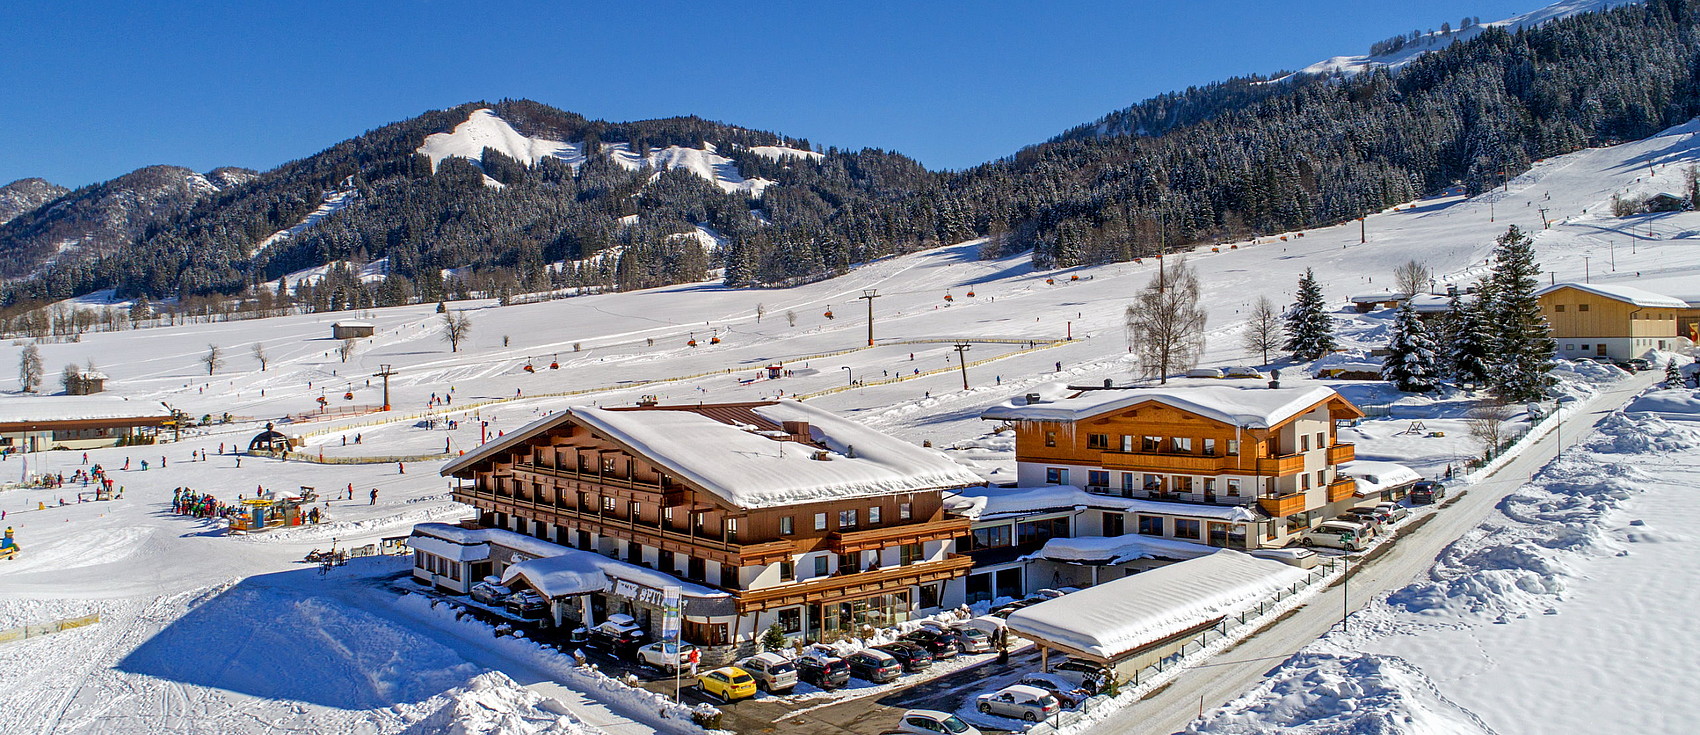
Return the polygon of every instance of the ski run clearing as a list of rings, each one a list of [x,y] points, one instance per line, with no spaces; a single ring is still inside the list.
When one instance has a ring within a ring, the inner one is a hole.
[[[18,732],[631,733],[692,728],[649,695],[596,679],[521,639],[501,638],[407,592],[406,557],[361,558],[326,575],[300,561],[309,550],[363,545],[423,523],[468,517],[436,472],[446,458],[572,405],[628,405],[647,394],[666,402],[749,400],[815,394],[808,403],[912,443],[931,442],[982,478],[1012,479],[1013,446],[978,415],[1014,395],[1130,377],[1122,308],[1157,269],[1150,261],[1040,273],[1023,256],[981,261],[970,243],[868,263],[837,279],[786,289],[739,291],[708,283],[501,307],[488,301],[450,303],[473,322],[471,338],[451,353],[432,305],[99,333],[40,347],[49,373],[91,360],[110,377],[110,394],[236,420],[156,447],[90,450],[123,488],[121,501],[76,503],[79,487],[0,490],[0,505],[24,552],[0,565],[0,628],[100,613],[100,624],[0,645],[0,727]],[[1198,732],[1429,732],[1684,731],[1697,714],[1682,688],[1694,670],[1695,592],[1667,580],[1694,573],[1696,510],[1681,491],[1694,470],[1692,394],[1648,396],[1646,410],[1613,420],[1503,504],[1500,517],[1447,549],[1428,578],[1369,607],[1348,635],[1332,635],[1279,668],[1262,687],[1196,724]],[[1472,199],[1439,196],[1368,217],[1364,245],[1357,224],[1195,250],[1210,318],[1205,366],[1252,365],[1238,338],[1247,309],[1260,295],[1285,305],[1303,268],[1314,268],[1334,305],[1348,356],[1385,343],[1391,312],[1351,313],[1347,296],[1390,287],[1392,266],[1410,257],[1427,262],[1446,283],[1468,284],[1483,274],[1493,239],[1513,223],[1534,234],[1541,264],[1558,279],[1620,285],[1700,299],[1700,213],[1609,217],[1611,195],[1678,188],[1699,142],[1693,122],[1644,141],[1545,160],[1504,188]],[[1318,381],[1301,365],[1280,363],[1287,386],[1329,385],[1378,413],[1350,435],[1360,459],[1397,461],[1433,478],[1474,451],[1462,422],[1472,395],[1400,396],[1381,383]],[[355,499],[328,502],[329,523],[237,538],[167,508],[175,487],[227,498],[307,486],[328,499],[352,487]],[[381,365],[392,366],[391,412],[280,426],[325,458],[396,455],[423,459],[367,464],[283,462],[224,454],[284,415],[381,402]],[[43,452],[0,462],[3,477],[82,469],[81,452]],[[1563,389],[1581,397],[1623,376],[1613,368],[1581,362],[1560,368]],[[330,324],[358,319],[376,326],[343,363]],[[963,390],[953,342],[971,343],[970,389]],[[875,289],[876,347],[867,348],[864,289]],[[219,344],[224,362],[210,377],[201,357]],[[1445,438],[1409,433],[1417,419]],[[1549,209],[1553,228],[1542,230],[1537,207]],[[268,356],[265,371],[250,351],[258,343]],[[561,155],[532,141],[525,152]],[[792,372],[769,380],[773,363]]]

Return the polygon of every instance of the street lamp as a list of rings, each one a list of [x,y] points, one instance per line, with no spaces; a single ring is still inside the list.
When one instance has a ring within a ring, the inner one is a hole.
[[[853,369],[849,366],[841,366],[841,368],[847,372],[847,385],[854,385]]]

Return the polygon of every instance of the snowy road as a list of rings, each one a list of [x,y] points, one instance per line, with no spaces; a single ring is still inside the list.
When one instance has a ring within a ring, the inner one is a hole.
[[[1350,605],[1353,610],[1376,595],[1404,586],[1430,567],[1445,547],[1487,517],[1503,497],[1519,487],[1556,455],[1559,438],[1568,444],[1584,436],[1592,427],[1656,381],[1658,374],[1647,371],[1602,391],[1563,422],[1559,431],[1542,436],[1493,475],[1474,486],[1421,527],[1396,539],[1390,551],[1353,570],[1349,581]],[[1269,671],[1340,622],[1342,594],[1338,588],[1325,591],[1318,599],[1227,653],[1180,675],[1169,687],[1085,732],[1095,735],[1148,735],[1180,732],[1203,711],[1234,699],[1258,683]]]

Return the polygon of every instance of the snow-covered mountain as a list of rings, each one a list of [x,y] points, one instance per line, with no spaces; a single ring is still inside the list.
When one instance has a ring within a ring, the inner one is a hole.
[[[1378,68],[1399,69],[1415,59],[1436,49],[1478,36],[1489,28],[1497,28],[1512,32],[1582,13],[1599,11],[1622,5],[1633,4],[1642,0],[1562,0],[1533,11],[1502,20],[1475,24],[1454,29],[1449,32],[1430,31],[1405,44],[1396,51],[1380,55],[1351,55],[1337,56],[1305,67],[1300,73],[1315,74],[1343,73],[1353,74]]]
[[[26,178],[0,187],[0,224],[3,224],[26,212],[30,211],[71,191],[40,178]]]

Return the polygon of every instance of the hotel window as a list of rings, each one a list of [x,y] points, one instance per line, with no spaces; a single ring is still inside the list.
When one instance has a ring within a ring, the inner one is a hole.
[[[1321,487],[1326,484],[1324,470],[1317,470],[1315,473],[1315,481],[1317,486]]]
[[[1316,432],[1316,445],[1319,449],[1327,446],[1326,437],[1326,432]]]
[[[1162,438],[1155,436],[1143,436],[1141,444],[1141,452],[1157,452],[1161,451]]]
[[[1045,447],[1057,447],[1056,431],[1046,431],[1044,436],[1045,440]]]
[[[1579,304],[1577,310],[1580,312],[1585,312],[1590,311],[1590,305],[1585,303],[1583,304]]]
[[[780,518],[779,531],[781,535],[792,535],[794,532],[794,516],[785,516]]]
[[[1226,455],[1231,456],[1237,456],[1240,451],[1240,444],[1239,440],[1226,440]]]
[[[1068,470],[1063,468],[1046,468],[1046,484],[1059,485],[1068,484]]]
[[[1311,485],[1310,482],[1310,476],[1307,474],[1301,474],[1299,477],[1301,484],[1301,490],[1309,490]]]
[[[858,512],[854,509],[838,511],[838,525],[839,529],[853,529],[857,527],[858,523]]]
[[[1205,478],[1203,481],[1203,490],[1206,495],[1215,495],[1217,488],[1217,481],[1213,478]]]
[[[1186,519],[1175,519],[1175,531],[1174,535],[1179,538],[1196,539],[1200,538],[1200,523],[1198,520]]]
[[[1154,516],[1140,515],[1137,520],[1138,532],[1141,535],[1160,536],[1164,535],[1164,519],[1159,516]]]
[[[777,614],[777,621],[784,633],[791,634],[801,633],[802,628],[802,619],[801,608],[797,607],[780,609]]]
[[[824,531],[827,527],[827,514],[823,512],[814,514],[814,530],[819,531]]]
[[[693,512],[691,515],[691,519],[692,527],[695,532],[700,532],[704,529],[705,521],[705,513],[701,512]]]
[[[1173,486],[1173,492],[1188,493],[1193,492],[1194,484],[1194,477],[1185,475],[1174,477]]]
[[[1299,452],[1305,452],[1310,450],[1310,434],[1299,435]]]
[[[1134,437],[1130,435],[1121,435],[1121,451],[1126,452],[1130,452],[1134,451]]]
[[[1094,486],[1108,487],[1110,483],[1110,474],[1108,471],[1096,470],[1088,470],[1088,484]]]
[[[780,579],[787,582],[795,580],[795,565],[793,561],[780,561],[778,565]]]
[[[641,519],[641,506],[639,502],[635,501],[628,501],[628,518],[632,520],[637,520]]]
[[[1179,453],[1191,453],[1193,444],[1191,438],[1187,437],[1176,437],[1172,439],[1173,451]]]
[[[881,507],[876,505],[868,508],[868,523],[871,525],[878,525],[881,521]]]
[[[1088,441],[1088,448],[1095,449],[1109,449],[1109,444],[1108,435],[1102,434],[1089,434]]]
[[[728,538],[735,538],[738,530],[738,519],[734,518],[726,518],[723,523],[725,532]]]
[[[829,558],[824,554],[814,557],[813,567],[814,569],[814,577],[824,577],[829,575]]]
[[[919,543],[902,544],[899,549],[899,562],[901,566],[907,566],[919,562],[923,560],[923,545]]]
[[[1013,544],[1013,528],[1009,525],[1000,525],[985,528],[975,529],[971,532],[970,539],[971,550],[1007,547]]]
[[[838,554],[837,566],[839,574],[848,574],[860,571],[859,560],[859,554],[854,553]]]
[[[739,568],[728,564],[722,564],[720,567],[720,579],[719,586],[723,588],[730,588],[734,589],[739,587]]]
[[[1226,494],[1230,496],[1239,496],[1241,493],[1241,480],[1237,479],[1227,479],[1227,490]]]
[[[1206,456],[1216,456],[1216,440],[1212,438],[1206,438],[1202,440],[1202,453]]]
[[[908,520],[912,518],[912,503],[908,502],[903,502],[899,504],[899,520]]]
[[[1102,513],[1102,536],[1107,537],[1118,537],[1124,534],[1124,516],[1121,512],[1113,511],[1106,511]]]
[[[658,551],[657,558],[657,566],[660,571],[671,573],[675,573],[674,558],[674,552],[663,549]]]
[[[616,507],[616,499],[608,496],[603,496],[602,508],[604,513],[613,513]]]

